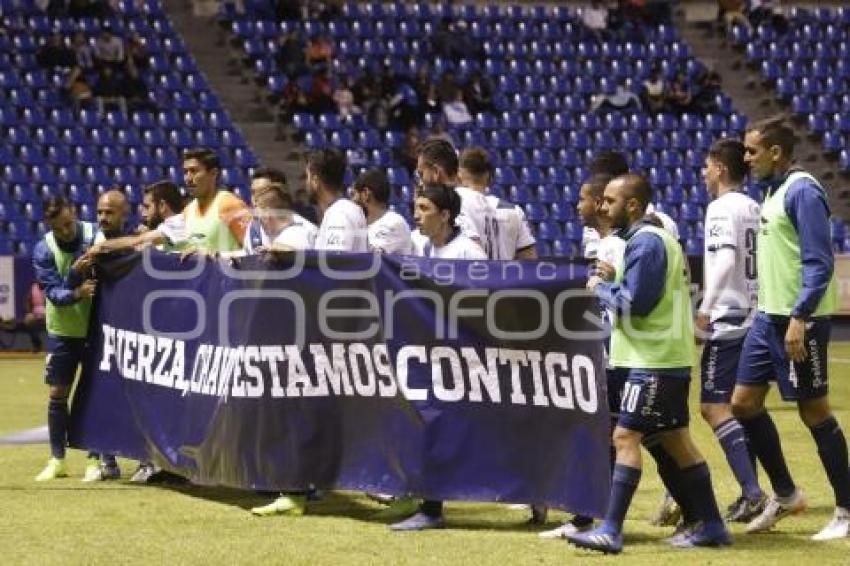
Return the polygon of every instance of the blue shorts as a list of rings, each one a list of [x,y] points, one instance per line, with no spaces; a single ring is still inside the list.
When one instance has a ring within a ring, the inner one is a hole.
[[[71,386],[75,380],[77,372],[83,360],[86,343],[86,338],[71,338],[48,335],[47,340],[47,353],[45,375],[45,382],[50,385],[63,386]]]
[[[612,418],[616,420],[619,416],[623,390],[629,373],[629,368],[608,368],[606,371],[607,385],[607,392],[609,411]]]
[[[677,429],[688,426],[689,420],[688,398],[690,379],[690,372],[689,368],[666,370],[630,369],[623,391],[618,426],[631,430],[646,433]]]
[[[759,311],[745,340],[739,364],[737,383],[744,385],[767,385],[770,381],[775,380],[783,400],[791,401],[821,398],[828,394],[827,351],[831,328],[831,320],[827,317],[812,318],[806,325],[805,344],[808,355],[805,361],[798,363],[792,363],[785,349],[784,340],[789,320],[785,317],[772,317]]]
[[[701,359],[701,384],[700,399],[702,403],[719,403],[726,404],[730,403],[736,380],[738,365],[745,337],[741,336],[717,340],[709,340],[705,342]]]

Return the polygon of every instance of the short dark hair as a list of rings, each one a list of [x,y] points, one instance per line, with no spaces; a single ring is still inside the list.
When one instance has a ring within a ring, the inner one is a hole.
[[[207,147],[199,147],[185,150],[182,156],[182,160],[185,161],[192,159],[199,161],[206,169],[221,169],[221,164],[220,159],[216,152]]]
[[[428,184],[422,187],[416,197],[426,198],[435,204],[439,210],[448,210],[450,214],[450,223],[453,227],[456,219],[460,212],[461,204],[461,200],[454,188],[448,185],[436,183],[438,184]]]
[[[591,174],[605,174],[613,176],[619,176],[627,174],[629,171],[628,163],[625,156],[622,152],[614,151],[604,151],[597,154],[591,162],[589,168]]]
[[[600,199],[603,195],[606,185],[615,177],[611,175],[602,173],[598,173],[590,176],[584,181],[583,186],[589,187],[591,195],[595,199]]]
[[[645,177],[638,174],[630,173],[616,177],[611,181],[616,180],[621,181],[627,188],[631,198],[636,198],[645,209],[652,201],[653,192],[651,185]]]
[[[372,196],[380,203],[385,204],[389,203],[390,193],[390,185],[387,176],[383,169],[373,168],[363,172],[358,175],[353,184],[353,189],[357,191],[361,191],[368,188],[371,192]]]
[[[288,182],[287,178],[284,172],[279,169],[271,167],[260,167],[255,170],[251,177],[252,180],[261,179],[267,179],[271,182],[280,184],[286,186]]]
[[[143,194],[150,194],[155,202],[164,201],[174,213],[179,213],[183,210],[184,204],[184,200],[179,188],[176,184],[168,180],[163,180],[144,187]]]
[[[708,156],[712,159],[722,164],[728,169],[731,180],[737,182],[742,181],[746,176],[748,172],[748,167],[744,159],[745,152],[743,143],[735,139],[723,138],[713,143],[708,152]]]
[[[325,186],[338,192],[342,191],[345,181],[345,177],[347,166],[346,154],[339,150],[332,148],[325,148],[312,151],[308,154],[306,162],[306,167],[310,174],[316,176]]]
[[[44,218],[48,220],[53,220],[65,209],[69,208],[73,209],[73,206],[71,202],[60,196],[51,196],[46,199],[43,204],[43,208]]]
[[[493,167],[489,155],[485,149],[477,146],[473,146],[465,149],[461,154],[459,162],[459,167],[467,171],[476,178],[480,178],[491,175],[493,171]]]
[[[431,138],[421,143],[416,153],[431,165],[439,166],[448,176],[453,177],[457,175],[459,163],[457,152],[450,142],[443,138],[437,137]]]
[[[758,132],[761,136],[761,142],[764,147],[768,148],[775,145],[780,147],[783,153],[787,157],[791,157],[796,143],[796,137],[792,128],[787,125],[783,116],[776,116],[756,122],[747,128],[746,132]]]

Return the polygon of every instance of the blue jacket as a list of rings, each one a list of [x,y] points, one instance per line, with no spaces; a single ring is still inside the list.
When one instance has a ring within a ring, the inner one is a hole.
[[[35,247],[33,253],[33,264],[37,282],[43,290],[47,299],[51,301],[54,305],[61,306],[73,304],[78,301],[73,294],[75,288],[82,284],[85,276],[76,272],[73,268],[69,269],[68,273],[64,278],[60,275],[52,252],[43,238]],[[60,249],[73,255],[75,260],[87,250],[91,242],[83,243],[83,228],[80,222],[77,222],[77,238],[72,242],[64,243],[57,239],[57,243]]]

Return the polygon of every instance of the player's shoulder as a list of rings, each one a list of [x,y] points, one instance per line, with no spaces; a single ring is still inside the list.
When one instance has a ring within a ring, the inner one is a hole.
[[[233,192],[229,190],[220,190],[218,196],[221,207],[222,206],[230,208],[231,207],[240,207],[247,206],[245,202],[238,195]]]

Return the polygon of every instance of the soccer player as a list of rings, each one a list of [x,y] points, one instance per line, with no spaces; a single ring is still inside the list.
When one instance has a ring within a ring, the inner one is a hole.
[[[459,162],[458,177],[460,184],[484,195],[491,207],[491,220],[487,232],[490,243],[489,258],[497,260],[536,259],[535,239],[531,232],[524,211],[518,206],[492,195],[486,194],[492,179],[493,167],[485,149],[478,147],[469,147],[462,152]]]
[[[335,149],[315,150],[308,155],[306,169],[306,185],[311,197],[318,205],[321,219],[315,246],[318,250],[357,252],[369,252],[366,217],[361,207],[343,196],[347,163],[345,154]]]
[[[720,139],[709,150],[702,172],[708,192],[716,198],[707,207],[705,225],[704,288],[703,299],[695,321],[696,329],[706,338],[701,361],[701,413],[717,437],[735,477],[742,489],[742,495],[728,508],[727,521],[748,522],[763,511],[766,496],[760,488],[748,447],[744,430],[732,414],[731,401],[742,346],[756,303],[756,236],[759,226],[759,205],[742,191],[742,184],[747,173],[743,144],[738,140]]]
[[[442,138],[430,138],[421,144],[418,150],[416,173],[417,185],[442,184],[454,187],[461,199],[461,210],[456,222],[466,236],[479,244],[487,255],[493,244],[488,238],[491,232],[487,225],[492,225],[492,208],[484,195],[468,187],[458,186],[458,174],[459,164],[457,152],[450,142]],[[415,247],[423,248],[426,239],[415,231],[412,237]]]
[[[630,368],[623,392],[618,423],[613,434],[616,456],[609,506],[603,524],[594,530],[567,536],[574,545],[607,553],[620,553],[623,547],[623,522],[641,476],[641,441],[653,432],[678,466],[701,523],[693,532],[670,542],[681,547],[728,545],[732,541],[718,510],[707,465],[691,439],[688,427],[688,388],[694,355],[694,338],[686,264],[681,248],[668,233],[645,220],[646,208],[651,201],[652,189],[642,176],[630,174],[615,178],[606,186],[601,213],[607,216],[613,228],[621,230],[627,243],[622,270],[601,262],[587,284],[605,306],[617,313],[611,339],[610,363],[615,367]]]
[[[299,215],[292,211],[292,199],[284,185],[274,182],[266,185],[265,190],[252,191],[252,198],[255,209],[254,218],[246,235],[242,250],[247,254],[281,251],[305,250],[314,248],[318,230],[316,226]]]
[[[188,236],[188,246],[202,252],[219,252],[234,251],[241,248],[250,218],[246,204],[237,196],[229,191],[219,189],[218,180],[220,169],[220,159],[210,148],[198,148],[185,151],[183,155],[183,164],[184,180],[193,199],[185,208],[183,212]]]
[[[81,257],[93,243],[97,228],[91,223],[78,221],[73,205],[59,196],[46,200],[44,207],[44,218],[50,230],[34,249],[33,260],[36,278],[46,297],[46,323],[48,335],[48,353],[45,374],[45,379],[49,387],[48,418],[48,430],[51,456],[46,466],[36,477],[35,481],[47,481],[68,475],[65,461],[68,421],[67,400],[85,351],[92,297],[96,289],[96,281],[85,276],[90,267],[90,261]],[[108,477],[117,476],[109,471]]]
[[[763,512],[749,523],[747,532],[766,531],[784,517],[804,510],[807,503],[803,492],[792,480],[783,455],[777,430],[763,403],[771,380],[775,379],[784,400],[796,401],[801,419],[811,432],[823,466],[834,492],[836,507],[833,518],[813,539],[825,541],[850,535],[850,474],[846,439],[832,412],[828,400],[827,352],[830,330],[830,316],[835,312],[837,297],[829,218],[830,212],[825,191],[811,174],[793,166],[794,134],[780,119],[755,123],[745,133],[745,159],[754,177],[767,185],[768,193],[762,205],[757,245],[758,312],[746,338],[738,368],[737,382],[732,398],[733,412],[746,431],[750,444],[770,479],[775,495],[771,496]]]
[[[171,181],[163,180],[143,188],[142,221],[148,230],[137,234],[110,238],[99,242],[88,251],[92,256],[117,251],[142,248],[151,245],[157,246],[164,251],[179,251],[187,242],[188,238],[186,228],[185,219],[181,213],[183,209],[183,199],[178,187]]]
[[[600,260],[616,267],[621,267],[626,244],[624,240],[613,230],[607,217],[601,213],[604,189],[613,177],[602,172],[593,175],[581,185],[577,207],[577,212],[584,226],[595,231],[602,238],[594,241],[585,248],[585,258],[591,261]],[[620,404],[622,391],[625,381],[626,373],[622,369],[607,367],[606,372],[609,410],[615,426]],[[589,529],[593,524],[593,517],[577,515],[554,529],[541,532],[539,536],[546,539],[561,538]],[[604,307],[601,313],[608,329],[613,318]],[[610,349],[608,344],[606,352]]]
[[[487,260],[486,255],[478,244],[461,232],[456,223],[461,207],[461,197],[451,186],[443,184],[425,184],[420,189],[415,201],[414,216],[418,230],[426,239],[424,244],[416,247],[414,254],[423,257],[448,260]],[[443,527],[443,501],[425,500],[419,507],[418,511],[403,521],[390,525],[390,529],[397,531],[416,531]],[[396,512],[409,504],[411,498],[401,497],[396,499],[391,508]]]
[[[412,246],[411,239],[411,232],[406,220],[399,214],[387,209],[390,193],[390,185],[386,175],[383,170],[375,168],[361,173],[355,181],[352,187],[352,200],[363,208],[368,224],[368,242],[370,250],[391,254],[407,255],[411,253]]]

